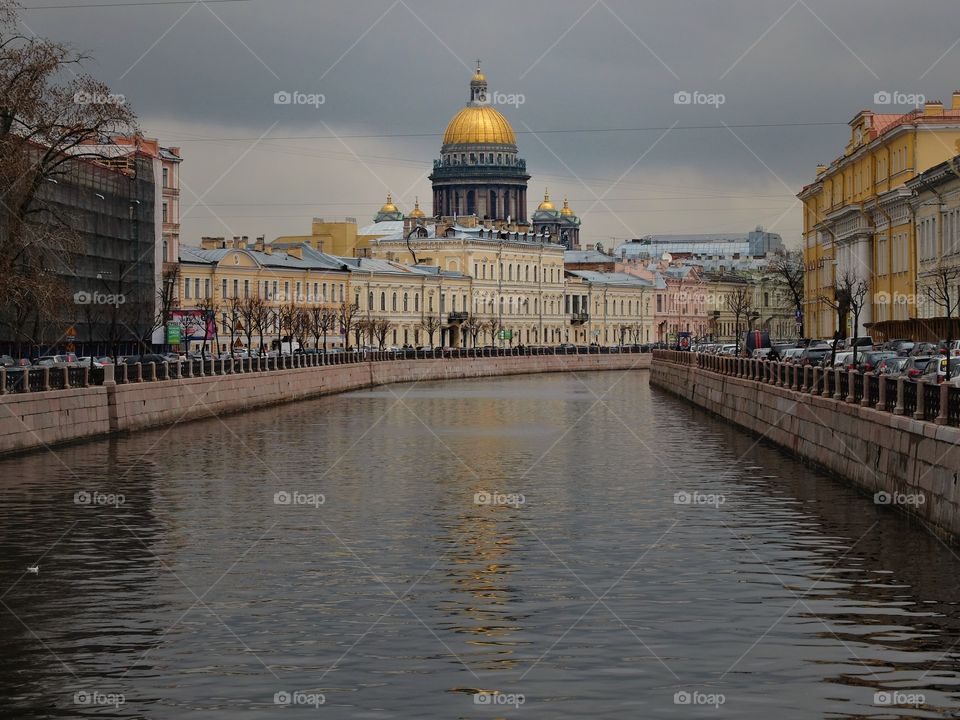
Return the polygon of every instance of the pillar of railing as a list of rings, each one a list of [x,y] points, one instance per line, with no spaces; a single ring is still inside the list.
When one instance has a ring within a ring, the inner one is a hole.
[[[830,368],[826,368],[822,371],[823,377],[823,384],[820,395],[827,398],[832,397],[831,382],[834,377],[834,374]]]
[[[70,386],[69,381],[69,368],[65,367],[59,369],[62,371],[63,379],[63,388],[68,390]]]
[[[925,414],[926,394],[925,390],[927,383],[921,380],[916,384],[916,410],[913,416],[915,419],[922,420],[925,418]]]
[[[834,372],[835,372],[835,377],[833,398],[837,400],[841,400],[845,399],[841,396],[841,373],[846,372],[837,367]]]
[[[809,390],[811,395],[818,396],[821,394],[821,368],[816,366],[812,368],[812,384]]]
[[[944,381],[939,388],[940,392],[939,409],[938,415],[933,421],[938,425],[948,425],[949,411],[948,405],[949,403],[949,396],[950,384]]]
[[[877,375],[873,371],[865,372],[863,376],[863,395],[859,404],[863,407],[870,407],[871,404],[870,399],[872,394],[871,392],[872,384],[877,381]]]
[[[845,399],[847,403],[855,403],[855,386],[856,378],[859,373],[856,369],[852,369],[848,371],[847,395]]]
[[[878,390],[878,401],[876,407],[879,410],[886,411],[887,378],[882,375],[878,375],[877,382],[879,383]]]
[[[905,393],[905,380],[902,376],[897,378],[897,396],[896,405],[893,412],[896,415],[904,415],[905,413],[904,397]]]

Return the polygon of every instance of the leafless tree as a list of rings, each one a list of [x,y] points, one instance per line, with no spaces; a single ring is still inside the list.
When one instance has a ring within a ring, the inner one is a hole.
[[[243,329],[243,334],[246,338],[247,350],[252,356],[252,339],[257,328],[259,311],[264,307],[263,299],[257,296],[243,298],[239,306],[240,321]]]
[[[337,312],[331,308],[315,305],[310,308],[311,318],[311,326],[315,341],[315,347],[319,348],[322,337],[324,353],[327,349],[327,337],[332,330],[336,327],[337,319]]]
[[[803,312],[804,308],[804,286],[805,270],[802,251],[798,250],[793,251],[781,250],[775,254],[773,261],[769,267],[770,272],[781,281],[786,288],[793,303],[795,312],[799,322],[799,337],[805,337],[804,324],[805,320]]]
[[[437,317],[431,314],[424,317],[419,326],[424,329],[429,339],[429,344],[432,348],[434,345],[434,337],[437,331],[443,326],[443,322]]]
[[[859,319],[865,304],[869,287],[866,281],[862,279],[852,269],[847,269],[836,278],[834,288],[834,299],[823,297],[823,302],[835,310],[838,318],[838,330],[835,335],[833,349],[831,355],[831,366],[835,361],[838,341],[846,337],[846,330],[847,322],[851,315],[853,320],[853,352],[852,361],[855,366],[857,362],[857,340]]]
[[[355,333],[356,327],[360,320],[360,308],[358,303],[350,303],[345,301],[340,304],[337,314],[337,318],[347,346],[347,350],[351,349],[349,345],[352,334]],[[358,339],[357,344],[360,344]]]
[[[478,337],[483,328],[484,323],[478,319],[475,315],[471,314],[463,323],[461,327],[466,336],[470,337],[472,342],[472,346],[476,348]]]
[[[384,350],[386,339],[390,330],[394,327],[394,323],[386,318],[381,318],[370,321],[370,328],[372,333],[378,344],[379,350]]]
[[[960,267],[945,267],[941,266],[927,276],[932,279],[933,283],[924,285],[923,290],[925,297],[945,313],[947,321],[946,325],[947,357],[946,381],[951,381],[950,357],[952,357],[953,329],[953,318],[960,310]]]
[[[744,284],[726,295],[726,303],[729,310],[734,314],[735,320],[735,354],[739,356],[740,350],[740,321],[742,317],[746,317],[752,309],[752,294],[748,285]]]
[[[234,353],[235,338],[243,334],[245,327],[243,320],[244,316],[243,312],[244,302],[242,298],[232,297],[226,300],[221,308],[221,312],[226,320],[224,330],[229,333],[230,343],[229,351],[232,358]]]

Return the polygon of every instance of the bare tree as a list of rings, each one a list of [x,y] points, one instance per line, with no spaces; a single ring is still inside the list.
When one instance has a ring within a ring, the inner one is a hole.
[[[471,314],[462,324],[462,329],[466,336],[470,337],[472,342],[472,346],[476,348],[478,337],[484,325],[475,315]]]
[[[348,351],[351,349],[349,345],[351,336],[360,320],[360,308],[358,303],[350,303],[345,301],[340,304],[337,314],[337,318],[339,322],[341,331],[344,336]]]
[[[740,350],[740,323],[741,317],[746,317],[752,308],[752,294],[748,285],[744,284],[726,295],[726,303],[729,310],[734,314],[735,320],[735,354],[739,356]]]
[[[225,302],[222,308],[222,312],[226,321],[224,330],[229,333],[230,343],[229,351],[232,359],[234,355],[235,339],[243,333],[245,326],[243,322],[243,312],[244,302],[242,298],[232,297]]]
[[[858,349],[857,345],[859,321],[867,296],[869,289],[867,282],[859,277],[853,270],[847,269],[835,280],[834,291],[834,298],[821,298],[823,302],[834,309],[838,318],[838,329],[835,335],[833,349],[831,355],[831,366],[835,361],[838,341],[846,336],[846,324],[852,314],[853,336],[853,349],[852,363],[856,366]]]
[[[437,331],[443,326],[443,322],[437,317],[431,314],[424,317],[419,326],[424,329],[429,339],[429,344],[432,348],[434,345],[434,337]]]
[[[388,333],[394,326],[393,322],[385,318],[370,320],[370,328],[372,333],[378,344],[379,350],[384,350]]]
[[[195,301],[194,306],[200,317],[200,321],[202,324],[202,339],[201,357],[206,358],[207,354],[207,346],[208,340],[215,340],[210,335],[208,330],[211,324],[211,319],[213,322],[213,327],[217,328],[216,317],[217,304],[212,298],[202,298]],[[214,333],[214,337],[218,340],[218,334]]]
[[[951,350],[953,342],[953,318],[960,310],[960,267],[945,267],[941,266],[926,276],[933,280],[932,284],[928,284],[923,287],[924,295],[933,303],[944,312],[947,320],[946,327],[947,357],[946,382],[951,380]]]
[[[327,349],[327,337],[332,329],[336,328],[337,318],[337,312],[329,308],[315,305],[310,308],[311,318],[311,326],[315,341],[315,347],[319,348],[322,337],[324,353]]]
[[[286,337],[289,344],[290,354],[293,355],[293,347],[294,335],[297,334],[301,308],[292,300],[276,308],[275,312],[280,333],[280,344],[278,348],[282,353],[282,343]]]
[[[99,143],[102,137],[118,132],[129,133],[135,129],[134,114],[119,96],[111,95],[108,87],[81,71],[84,58],[63,44],[18,32],[17,4],[12,0],[0,0],[0,198],[0,312],[4,317],[4,324],[21,337],[28,337],[37,345],[47,337],[41,329],[63,315],[71,256],[84,250],[71,218],[61,212],[59,206],[49,200],[50,184],[69,174],[77,159],[98,157],[96,153],[83,153],[83,146]]]
[[[804,298],[804,284],[805,270],[802,251],[798,250],[794,251],[779,250],[776,254],[768,270],[780,280],[786,288],[793,303],[796,316],[798,320],[799,337],[805,337]]]
[[[252,354],[252,339],[257,327],[257,321],[259,310],[265,305],[261,297],[247,297],[242,300],[239,306],[240,321],[242,325],[243,331],[246,341],[248,353]]]
[[[173,265],[172,267],[163,271],[161,278],[161,286],[157,291],[156,316],[153,329],[164,329],[164,339],[163,343],[165,351],[170,350],[166,337],[166,327],[171,318],[171,313],[178,303],[178,289],[180,278],[180,270],[179,265]]]

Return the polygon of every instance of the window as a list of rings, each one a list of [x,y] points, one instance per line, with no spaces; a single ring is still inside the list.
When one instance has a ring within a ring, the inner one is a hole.
[[[272,289],[271,298],[276,299],[276,298],[278,294],[278,281],[273,281],[272,285]]]
[[[162,187],[169,187],[168,180],[168,168],[163,168],[162,173]],[[166,203],[163,205],[166,206]]]
[[[415,312],[419,312],[420,308],[419,298],[419,294],[415,292],[414,297],[414,310]]]
[[[403,298],[403,312],[407,312],[409,308],[409,297],[408,293],[404,293]]]
[[[204,278],[204,297],[208,299],[211,297],[211,278]],[[200,297],[199,284],[199,278],[195,282],[196,297],[199,298]]]
[[[392,295],[392,311],[395,312],[397,311],[397,294],[395,291]]]
[[[227,279],[223,277],[221,284],[221,297],[226,298],[228,295],[228,288]]]
[[[250,297],[250,282],[248,279],[244,279],[244,284],[243,297],[246,299]]]
[[[322,298],[324,303],[328,302],[327,301],[327,283],[324,282],[322,285]]]
[[[233,278],[233,297],[239,297],[239,280],[235,278],[234,280]]]
[[[284,295],[283,300],[287,302],[290,298],[290,285],[289,281],[284,281]]]
[[[184,284],[184,295],[185,299],[191,299],[191,294],[190,279],[185,277]]]
[[[429,297],[428,311],[431,312],[433,311],[433,297],[432,293]]]
[[[386,297],[385,292],[381,292],[380,299],[380,311],[385,311],[386,309]]]
[[[168,204],[165,200],[162,204],[162,221],[165,223],[169,222],[168,209]]]
[[[372,291],[368,291],[367,302],[367,308],[372,310],[374,306],[374,295]],[[359,295],[356,304],[359,305]]]

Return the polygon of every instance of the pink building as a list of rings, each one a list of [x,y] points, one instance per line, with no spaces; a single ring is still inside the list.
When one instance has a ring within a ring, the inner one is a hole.
[[[617,260],[613,270],[651,280],[657,289],[654,310],[654,324],[658,342],[673,344],[677,341],[678,333],[689,333],[695,338],[705,338],[709,333],[709,324],[706,308],[706,286],[698,268],[667,259],[657,261],[641,258]]]

